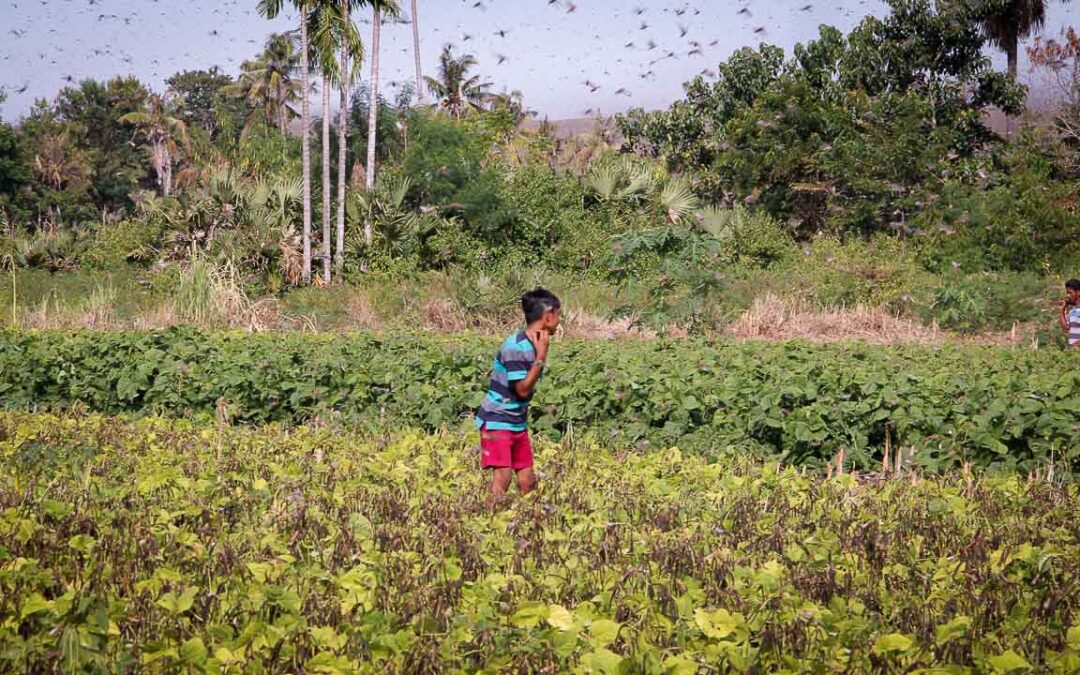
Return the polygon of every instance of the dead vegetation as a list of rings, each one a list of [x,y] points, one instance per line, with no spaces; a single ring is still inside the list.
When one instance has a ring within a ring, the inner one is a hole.
[[[188,280],[171,301],[127,319],[120,319],[115,308],[116,292],[111,289],[100,289],[84,300],[70,305],[54,299],[20,313],[19,326],[28,329],[96,330],[154,329],[189,323],[207,329],[234,329],[258,332],[281,330],[324,332],[408,327],[443,333],[470,331],[499,336],[515,329],[517,318],[508,312],[484,313],[466,311],[449,299],[432,299],[419,303],[404,316],[381,316],[367,293],[362,289],[350,290],[344,303],[344,320],[323,327],[316,316],[289,313],[278,298],[271,296],[251,301],[237,280],[226,271],[207,274],[197,281]],[[1033,345],[1033,327],[1016,325],[1011,331],[962,336],[889,313],[885,309],[859,306],[821,310],[792,298],[767,295],[759,299],[732,323],[711,333],[712,337],[751,341],[780,341],[800,339],[816,342],[861,342],[873,344],[895,344],[914,343],[934,345],[958,343],[1016,346]],[[562,338],[589,340],[656,339],[658,332],[639,326],[630,318],[609,320],[582,310],[567,309],[560,332]],[[687,338],[687,332],[676,325],[664,331],[667,339]]]

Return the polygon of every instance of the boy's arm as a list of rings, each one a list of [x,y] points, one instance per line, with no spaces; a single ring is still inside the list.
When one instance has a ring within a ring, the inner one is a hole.
[[[514,391],[519,397],[525,399],[531,396],[533,389],[541,374],[547,353],[549,334],[545,331],[538,331],[528,336],[534,347],[534,358],[524,379],[513,382]]]
[[[1060,304],[1060,316],[1059,318],[1062,329],[1067,332],[1070,330],[1070,324],[1068,316],[1068,307],[1066,302],[1062,301]]]
[[[514,391],[521,399],[529,398],[536,383],[539,378],[543,368],[541,359],[533,362],[528,371],[525,379],[513,382]]]

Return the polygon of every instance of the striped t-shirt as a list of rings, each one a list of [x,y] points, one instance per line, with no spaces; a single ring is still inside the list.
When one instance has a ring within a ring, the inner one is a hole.
[[[489,389],[475,417],[477,428],[486,425],[487,429],[496,430],[522,431],[526,429],[528,408],[531,397],[522,399],[513,391],[513,383],[525,379],[536,358],[534,347],[523,331],[510,336],[502,343],[492,367]]]
[[[1069,334],[1068,341],[1070,346],[1076,346],[1080,345],[1080,307],[1073,307],[1068,311],[1067,316],[1069,323]]]

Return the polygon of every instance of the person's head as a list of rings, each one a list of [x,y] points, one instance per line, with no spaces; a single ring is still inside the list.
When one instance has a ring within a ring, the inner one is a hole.
[[[1068,280],[1065,285],[1067,294],[1068,301],[1074,305],[1080,305],[1080,279],[1074,279],[1076,278]]]
[[[561,303],[555,295],[546,289],[538,287],[524,294],[521,301],[525,319],[527,325],[546,330],[550,333],[554,333],[559,324]]]

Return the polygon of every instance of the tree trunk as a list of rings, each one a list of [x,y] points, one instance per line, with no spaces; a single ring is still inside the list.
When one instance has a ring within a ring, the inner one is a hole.
[[[323,79],[322,96],[323,113],[322,126],[322,237],[321,255],[323,264],[323,279],[328,285],[331,281],[331,218],[332,198],[330,164],[331,139],[330,132],[330,92],[332,85],[331,79],[324,75]]]
[[[416,83],[416,93],[419,102],[423,103],[425,98],[422,83],[422,76],[421,63],[418,19],[417,0],[411,0],[412,18],[412,29],[413,33]]]
[[[368,132],[366,178],[366,187],[367,191],[373,191],[375,187],[376,126],[377,122],[379,58],[381,23],[381,13],[379,4],[375,4],[373,14],[373,36],[370,55],[371,63]],[[372,224],[370,217],[365,221],[364,231],[365,243],[370,246],[372,242]]]
[[[347,147],[347,134],[349,103],[349,57],[347,47],[343,46],[341,51],[340,64],[341,77],[340,82],[340,115],[338,129],[338,175],[337,208],[337,234],[335,266],[339,284],[342,280],[344,260],[345,215]],[[347,25],[351,20],[349,13],[349,0],[341,0]]]
[[[1014,40],[1008,47],[1007,51],[1008,67],[1008,73],[1015,83],[1018,72],[1018,40]],[[1012,115],[1006,115],[1006,134],[1007,138],[1011,139],[1014,131],[1014,119]]]
[[[171,196],[172,178],[171,156],[167,144],[162,147],[162,181],[163,193],[165,197]]]
[[[306,7],[302,6],[300,13],[301,53],[301,107],[302,127],[301,132],[302,154],[303,212],[303,231],[302,235],[303,247],[302,280],[306,284],[311,282],[311,240],[312,218],[311,185],[310,122],[308,37]]]

